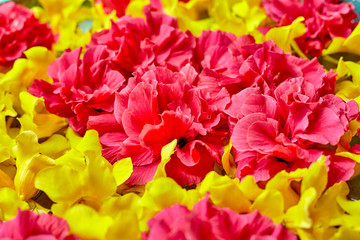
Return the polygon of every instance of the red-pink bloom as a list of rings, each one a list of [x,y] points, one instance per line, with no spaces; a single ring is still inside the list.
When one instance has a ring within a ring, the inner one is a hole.
[[[336,74],[331,71],[327,73],[323,70],[323,66],[318,63],[316,59],[310,61],[293,56],[289,54],[284,54],[283,50],[278,47],[271,41],[267,41],[262,44],[256,44],[253,38],[249,36],[244,36],[236,37],[230,33],[205,31],[197,40],[196,55],[196,59],[200,67],[201,71],[196,85],[204,89],[211,94],[217,94],[221,89],[225,87],[231,95],[251,86],[259,86],[262,92],[267,95],[272,95],[279,84],[291,78],[303,77],[306,82],[311,82],[322,94],[334,92],[335,78]]]
[[[48,69],[48,75],[53,78],[53,83],[51,84],[42,80],[35,80],[29,91],[33,95],[44,98],[46,106],[49,112],[68,118],[70,126],[76,131],[82,134],[86,131],[89,116],[98,115],[104,112],[112,112],[114,104],[114,94],[125,83],[125,78],[117,71],[112,70],[107,60],[108,53],[103,46],[98,46],[87,49],[82,59],[80,57],[81,49],[77,49],[73,51],[65,51],[62,56],[53,62]]]
[[[30,10],[23,6],[10,1],[0,5],[0,65],[6,66],[12,64],[17,59],[23,56],[24,51],[34,46],[43,46],[50,49],[56,38],[51,31],[50,27],[46,24],[40,23],[39,21]]]
[[[284,26],[288,25],[299,16],[303,16],[305,19],[305,25],[307,29],[306,33],[302,36],[296,39],[296,41],[300,48],[304,53],[314,57],[320,56],[323,49],[326,48],[331,40],[336,37],[343,37],[345,38],[349,36],[357,23],[354,21],[357,15],[354,11],[354,7],[352,3],[333,3],[333,1],[325,0],[297,0],[293,1],[281,0],[263,0],[262,3],[268,15],[277,22],[278,26]]]
[[[103,5],[104,11],[109,14],[110,13],[114,10],[116,11],[116,15],[119,17],[123,16],[130,1],[131,0],[96,0],[96,2],[101,2]]]
[[[195,46],[195,37],[189,32],[184,33],[178,28],[176,19],[170,16],[164,14],[158,11],[154,11],[148,6],[144,8],[146,20],[139,18],[135,18],[128,16],[124,16],[112,24],[112,27],[93,34],[92,39],[89,46],[100,45],[105,46],[110,55],[111,59],[125,77],[130,77],[132,73],[139,67],[147,68],[146,67],[152,65],[168,67],[173,70],[179,70],[188,63],[190,62],[193,56],[193,50]]]
[[[238,164],[237,176],[241,178],[249,174],[254,175],[256,180],[267,180],[281,170],[293,171],[298,168],[308,167],[311,163],[315,161],[323,154],[328,155],[328,162],[329,170],[335,178],[331,179],[332,184],[341,180],[348,180],[352,175],[355,162],[345,158],[335,158],[335,152],[328,147],[335,146],[339,143],[340,138],[348,129],[349,121],[355,119],[358,113],[358,105],[353,101],[346,103],[338,97],[330,94],[321,96],[315,87],[310,83],[305,82],[303,78],[295,78],[278,85],[273,96],[263,95],[258,87],[248,88],[232,96],[232,103],[226,111],[231,117],[239,119],[233,129],[232,140],[235,151],[235,157]],[[335,164],[334,161],[340,161],[344,164]]]
[[[19,210],[15,218],[11,220],[2,222],[0,220],[0,239],[29,240],[37,239],[38,240],[76,240],[81,239],[76,236],[69,233],[69,228],[67,222],[63,219],[53,215],[44,213],[38,214],[28,210],[24,211]]]
[[[178,72],[174,72],[166,68],[158,67],[151,67],[143,72],[134,73],[135,77],[129,79],[129,84],[116,95],[114,110],[114,118],[109,115],[90,117],[89,125],[101,133],[100,139],[104,147],[103,155],[111,162],[127,157],[131,157],[134,167],[134,172],[128,182],[132,184],[144,184],[152,179],[160,160],[161,148],[174,139],[178,140],[175,154],[166,166],[167,175],[175,179],[181,185],[199,183],[212,168],[215,162],[220,160],[224,144],[222,138],[227,136],[227,130],[222,128],[226,124],[226,120],[221,112],[225,109],[226,104],[230,101],[229,95],[225,90],[220,92],[215,98],[210,99],[210,96],[205,96],[192,84],[197,77],[197,73],[193,67],[187,65]],[[115,132],[112,127],[105,130],[102,126],[105,117],[111,122],[117,121],[119,126]]]
[[[280,224],[275,225],[270,218],[260,214],[256,211],[252,213],[244,214],[238,214],[227,208],[220,208],[211,203],[207,197],[194,205],[193,210],[189,210],[184,206],[176,204],[161,211],[153,218],[148,221],[149,229],[149,233],[143,233],[143,239],[151,240],[156,239],[161,239],[172,240],[179,239],[183,240],[187,239],[198,240],[202,239],[217,240],[223,240],[240,239],[244,240],[263,239],[282,240],[280,239],[293,240],[298,239],[295,235],[285,228]]]

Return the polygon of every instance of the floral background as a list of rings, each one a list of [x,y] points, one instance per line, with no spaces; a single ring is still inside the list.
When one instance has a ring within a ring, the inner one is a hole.
[[[358,14],[359,1],[315,0],[120,0],[24,0],[0,2],[0,239],[221,239],[360,239],[360,200],[360,115],[360,62]]]

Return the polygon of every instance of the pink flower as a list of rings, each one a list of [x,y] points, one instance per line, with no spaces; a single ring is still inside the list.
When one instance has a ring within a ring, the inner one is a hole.
[[[119,17],[123,16],[130,1],[131,0],[120,0],[122,1],[116,0],[96,0],[96,2],[100,2],[103,4],[104,10],[105,12],[109,14],[110,13],[114,10],[116,11],[116,15]]]
[[[100,116],[90,117],[89,125],[102,133],[100,139],[104,147],[103,155],[111,162],[127,157],[131,157],[134,167],[134,173],[128,181],[132,184],[144,184],[152,179],[160,160],[161,148],[174,139],[178,139],[178,145],[175,153],[166,167],[167,175],[175,179],[180,185],[199,183],[213,167],[215,161],[219,161],[224,146],[222,138],[227,138],[227,130],[222,128],[227,123],[222,112],[230,99],[226,91],[220,92],[217,97],[212,99],[208,96],[202,95],[199,89],[192,85],[197,76],[197,72],[190,65],[186,65],[178,72],[174,72],[166,68],[158,67],[152,67],[142,72],[134,73],[135,77],[129,79],[129,84],[116,95],[114,110],[114,117],[106,116],[112,123],[114,119],[119,123],[118,131],[109,128],[105,129],[101,128],[104,117]]]
[[[334,93],[335,75],[331,70],[328,74],[323,70],[323,66],[318,63],[316,59],[310,61],[293,56],[289,54],[284,54],[283,50],[278,47],[271,41],[264,42],[263,44],[256,44],[253,38],[249,36],[242,36],[237,38],[233,35],[229,33],[204,31],[198,40],[196,50],[197,61],[201,69],[200,75],[196,85],[204,89],[211,94],[217,94],[221,89],[225,87],[231,95],[236,93],[248,87],[257,85],[261,88],[263,93],[268,95],[272,95],[278,85],[288,79],[292,78],[303,77],[307,82],[311,82],[322,93]]]
[[[256,211],[252,213],[244,214],[238,214],[227,208],[220,208],[212,204],[207,197],[194,205],[193,210],[189,210],[184,206],[176,204],[159,212],[156,216],[148,221],[149,229],[149,233],[143,233],[143,239],[153,240],[154,239],[191,239],[195,240],[206,239],[212,240],[223,239],[273,239],[282,239],[293,240],[298,239],[294,234],[287,230],[280,224],[275,225],[268,217],[260,214]]]
[[[2,222],[0,220],[0,239],[5,239],[28,240],[32,239],[55,240],[74,240],[81,239],[74,235],[69,235],[69,228],[67,222],[63,219],[53,215],[44,213],[38,214],[28,210],[24,211],[19,210],[15,218],[11,220]]]
[[[193,50],[195,46],[195,37],[189,32],[184,33],[179,29],[175,18],[164,14],[158,11],[154,11],[148,6],[144,9],[146,18],[146,22],[141,18],[133,18],[129,16],[125,16],[113,23],[111,28],[103,30],[97,33],[93,34],[92,39],[89,46],[100,45],[105,46],[110,55],[109,57],[114,63],[122,74],[126,77],[130,77],[132,73],[139,67],[145,68],[150,65],[163,66],[175,70],[179,70],[188,63],[190,62],[193,56]]]
[[[15,4],[13,1],[0,4],[0,65],[7,66],[12,64],[17,59],[23,56],[24,51],[34,46],[43,46],[50,49],[56,38],[52,33],[50,27],[46,24],[40,23],[38,19],[36,19],[33,13],[28,9],[19,4]]]
[[[87,49],[82,59],[80,57],[81,49],[77,49],[71,52],[66,50],[63,55],[52,63],[48,69],[49,76],[53,78],[53,83],[51,84],[42,80],[35,80],[28,92],[38,97],[44,97],[46,106],[49,112],[68,118],[70,126],[76,131],[83,134],[87,128],[87,123],[89,116],[99,115],[103,112],[112,112],[114,103],[114,95],[124,83],[125,79],[118,71],[112,70],[106,59],[107,53],[104,46],[100,46]]]
[[[328,146],[336,146],[339,142],[340,138],[348,129],[348,122],[356,118],[358,111],[358,105],[353,101],[346,103],[338,97],[330,94],[320,96],[315,87],[310,83],[305,82],[303,78],[294,78],[280,84],[276,89],[273,96],[261,94],[260,88],[256,87],[245,89],[232,97],[232,103],[226,111],[232,118],[239,119],[233,128],[232,141],[235,151],[235,157],[238,164],[237,176],[241,178],[249,174],[254,175],[256,180],[267,180],[281,170],[293,171],[298,168],[308,167],[313,162],[317,160],[322,154],[329,155],[328,165],[333,176],[337,176],[333,183],[343,180],[347,180],[351,177],[355,163],[348,159],[342,159],[349,164],[333,164],[331,160],[341,160],[333,157],[335,153]],[[349,174],[336,174],[340,171]]]
[[[304,35],[296,39],[296,41],[303,52],[307,55],[314,57],[320,56],[323,49],[327,47],[328,43],[335,37],[341,37],[345,38],[349,36],[357,23],[354,20],[357,16],[354,11],[354,7],[352,3],[333,3],[328,0],[306,0],[302,1],[270,0],[263,0],[262,3],[268,15],[277,22],[278,26],[284,26],[288,25],[299,16],[303,16],[305,19],[305,24],[307,31]]]

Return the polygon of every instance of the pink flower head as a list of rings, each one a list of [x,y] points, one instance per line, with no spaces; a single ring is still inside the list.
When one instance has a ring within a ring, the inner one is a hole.
[[[32,239],[47,240],[74,240],[81,239],[74,235],[69,235],[69,228],[67,222],[63,219],[53,215],[44,213],[38,214],[28,210],[24,211],[19,210],[15,218],[11,220],[2,222],[0,220],[0,239],[5,239],[28,240]]]
[[[98,115],[104,112],[112,112],[114,103],[114,94],[125,83],[125,78],[117,71],[112,70],[106,59],[108,54],[103,46],[98,46],[87,49],[82,59],[80,57],[81,49],[77,49],[73,51],[65,51],[61,57],[56,60],[49,66],[48,71],[49,76],[53,78],[53,83],[51,84],[42,80],[35,80],[28,92],[38,97],[44,97],[46,106],[50,112],[69,119],[69,124],[73,129],[81,134],[85,132],[89,116]]]
[[[261,94],[260,88],[256,87],[245,89],[232,97],[232,103],[226,111],[232,118],[239,119],[234,126],[232,134],[232,140],[238,165],[237,177],[241,178],[249,174],[254,175],[256,180],[267,180],[281,170],[293,171],[298,168],[308,167],[311,163],[315,161],[323,154],[329,154],[330,159],[335,159],[330,155],[336,155],[328,147],[338,145],[341,136],[348,130],[349,121],[355,119],[358,113],[358,107],[355,101],[345,102],[340,98],[331,94],[321,96],[315,86],[301,78],[293,78],[280,84],[275,91],[275,96]],[[348,180],[352,174],[355,162],[348,160],[349,164],[335,165],[329,160],[328,165],[333,175],[339,177],[332,181],[337,182],[341,180]]]
[[[256,211],[252,213],[244,214],[238,214],[227,208],[220,208],[211,203],[207,197],[194,205],[193,210],[189,210],[184,206],[176,204],[161,211],[153,218],[148,221],[149,229],[149,234],[143,233],[143,239],[164,239],[168,240],[183,239],[191,239],[196,240],[205,239],[214,240],[227,239],[225,240],[238,239],[250,240],[257,239],[280,239],[294,240],[298,238],[292,233],[279,224],[274,224],[270,218],[260,214]]]
[[[134,172],[129,181],[132,184],[144,184],[151,180],[160,161],[161,148],[174,139],[178,140],[176,151],[166,168],[168,175],[173,178],[181,185],[199,183],[213,167],[215,161],[219,161],[223,145],[222,137],[227,137],[227,131],[221,128],[227,123],[222,112],[230,99],[226,91],[221,91],[216,98],[211,99],[207,96],[203,96],[198,88],[192,85],[198,74],[193,67],[187,65],[178,72],[174,72],[166,68],[158,67],[152,67],[142,72],[134,73],[135,77],[129,79],[128,85],[116,95],[114,111],[114,118],[108,116],[109,121],[117,120],[120,130],[115,132],[111,129],[102,129],[103,116],[95,116],[90,118],[90,127],[102,132],[101,141],[104,147],[103,155],[111,162],[127,157],[131,157],[134,167]]]
[[[335,37],[341,37],[345,38],[349,36],[357,23],[354,21],[357,15],[354,11],[354,7],[352,3],[333,3],[333,1],[327,0],[306,0],[302,1],[298,0],[294,1],[280,0],[263,0],[262,3],[268,15],[277,22],[278,26],[284,26],[288,25],[299,16],[303,16],[305,19],[305,24],[307,31],[304,35],[296,39],[297,42],[300,48],[304,53],[314,57],[320,56],[323,49],[327,47],[328,43]]]
[[[323,66],[318,63],[316,59],[310,61],[292,56],[289,54],[284,54],[283,50],[278,47],[271,41],[264,42],[263,44],[256,44],[253,38],[249,36],[242,36],[237,38],[232,34],[220,32],[212,32],[206,31],[198,38],[196,51],[197,61],[201,69],[200,75],[196,85],[210,94],[217,94],[222,88],[226,88],[231,95],[251,86],[259,86],[262,92],[268,95],[272,95],[279,84],[291,78],[303,77],[305,81],[310,82],[322,93],[334,93],[335,75],[331,70],[328,74],[323,70]]]
[[[101,2],[103,5],[104,11],[109,14],[110,13],[114,10],[116,11],[116,15],[119,17],[123,16],[130,1],[131,0],[96,0],[96,2]]]
[[[125,16],[113,23],[110,29],[103,30],[97,33],[93,34],[92,39],[89,46],[100,45],[105,46],[110,55],[111,60],[115,63],[119,70],[124,76],[129,77],[139,67],[145,68],[151,65],[162,66],[167,67],[173,70],[179,70],[189,62],[193,56],[193,50],[195,46],[195,37],[189,32],[184,33],[179,29],[175,18],[164,14],[159,11],[152,11],[149,5],[145,9],[146,22],[141,18],[134,18],[129,16]]]
[[[17,59],[23,56],[24,51],[34,46],[43,46],[50,49],[56,38],[51,31],[50,27],[46,24],[43,24],[38,21],[30,10],[22,6],[11,1],[0,4],[0,65],[7,66],[12,64]]]

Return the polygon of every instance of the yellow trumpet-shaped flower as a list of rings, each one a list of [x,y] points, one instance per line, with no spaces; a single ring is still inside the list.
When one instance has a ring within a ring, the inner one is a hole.
[[[338,65],[336,70],[338,74],[339,80],[337,81],[335,90],[337,95],[342,98],[346,100],[353,99],[359,104],[360,102],[360,77],[358,73],[360,69],[360,64],[350,61],[344,61],[343,58],[340,58]]]
[[[256,30],[267,17],[264,9],[260,5],[260,1],[241,0],[237,1],[226,0],[222,1],[214,0],[191,0],[186,3],[176,0],[162,0],[162,5],[163,3],[165,13],[172,15],[178,18],[179,27],[183,30],[189,30],[194,34],[198,36],[204,30],[220,30],[228,32],[232,32],[236,35],[252,34],[256,37],[262,35]]]
[[[40,153],[40,145],[37,138],[36,134],[30,131],[25,131],[19,135],[16,139],[16,145],[14,148],[14,155],[16,158],[16,165],[17,169],[14,181],[15,187],[19,195],[20,199],[24,200],[28,200],[36,194],[37,190],[34,185],[34,181],[35,177],[39,171],[43,169],[54,165],[55,163],[53,159],[45,155]]]
[[[64,155],[57,159],[54,166],[43,170],[36,175],[35,186],[43,191],[56,203],[71,204],[79,201],[87,203],[97,209],[105,199],[113,195],[116,191],[117,184],[111,170],[111,165],[101,155],[101,146],[99,142],[97,131],[92,130],[87,132],[80,142],[78,142],[78,136],[71,139],[72,149]]]
[[[73,1],[67,0],[61,2],[54,0],[41,0],[39,1],[43,8],[37,7],[32,9],[37,17],[42,21],[49,22],[53,32],[59,34],[59,38],[53,47],[56,51],[63,51],[68,48],[73,49],[84,46],[90,41],[92,33],[110,27],[111,23],[111,19],[115,20],[116,18],[115,12],[107,15],[103,10],[101,4],[96,4],[95,1],[91,1],[91,6],[84,5],[84,0],[77,0]]]
[[[45,108],[44,100],[39,98],[35,97],[27,92],[24,91],[19,94],[22,109],[24,112],[18,119],[21,125],[21,131],[31,130],[36,133],[39,138],[49,137],[50,136],[64,127],[68,124],[66,119],[50,113]]]

